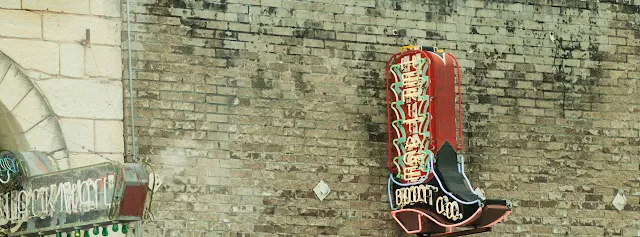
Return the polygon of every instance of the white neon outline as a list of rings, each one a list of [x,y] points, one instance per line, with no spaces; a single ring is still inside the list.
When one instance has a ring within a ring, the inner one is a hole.
[[[444,224],[425,213],[419,210],[411,208],[401,209],[393,207],[393,203],[391,197],[391,182],[404,187],[412,185],[420,184],[425,181],[428,176],[428,173],[423,180],[418,182],[403,184],[404,183],[399,183],[394,179],[392,174],[390,174],[388,185],[388,196],[392,211],[391,212],[392,217],[396,220],[405,231],[405,232],[409,234],[418,233],[422,231],[422,223],[421,218],[425,217],[429,219],[440,226],[447,228],[450,233],[450,228],[461,226],[476,220],[476,216],[480,214],[486,207],[480,208],[480,207],[468,218],[464,221],[456,224],[447,225],[449,224]],[[414,231],[410,231],[406,229],[402,223],[396,216],[395,214],[407,211],[414,212],[419,215],[418,217],[419,221],[418,225],[418,229]],[[435,173],[433,167],[433,161],[431,160],[430,164],[431,168],[430,173],[433,173],[437,180],[438,184],[446,194],[454,199],[459,202],[465,204],[471,203],[472,204],[479,202],[481,200],[476,200],[472,202],[464,202],[460,200],[456,197],[447,191],[442,185],[441,181]],[[496,224],[505,219],[513,210],[507,210],[503,215],[494,221],[481,227],[488,227]],[[464,175],[464,166],[459,167]],[[465,174],[464,176],[466,182],[470,185]],[[462,164],[465,162],[462,160]]]
[[[481,199],[484,200],[485,198],[480,197],[475,191],[472,186],[464,171],[464,157],[461,153],[459,156],[461,158],[459,163],[458,166],[458,172],[462,174],[467,185],[470,191],[472,191],[477,196]]]
[[[463,201],[458,198],[443,187],[442,182],[436,173],[434,172],[433,159],[431,159],[429,163],[430,163],[430,171],[424,177],[425,180],[431,172],[436,179],[440,188],[449,196],[450,196],[457,201],[461,203],[469,205],[478,203],[481,200],[467,201]],[[400,186],[406,186],[418,184],[420,183],[411,183],[403,184],[396,181],[391,174],[390,177],[391,181]],[[468,178],[467,180],[465,175],[464,177],[468,183]]]
[[[399,183],[393,178],[393,174],[390,174],[388,185],[388,196],[390,207],[393,211],[400,210],[400,207],[394,206],[392,198],[391,187],[391,182],[392,182],[399,186],[405,187],[413,185],[418,185],[423,183],[428,178],[429,174],[433,174],[436,179],[438,183],[439,188],[442,188],[443,192],[457,201],[463,204],[470,205],[475,204],[480,202],[482,200],[476,200],[469,202],[463,201],[459,199],[451,193],[444,188],[441,181],[438,176],[435,172],[433,165],[433,157],[430,157],[430,171],[419,181],[412,183]],[[463,172],[463,176],[466,182],[466,183],[470,185],[469,181]],[[433,156],[433,154],[430,155]]]
[[[0,177],[0,182],[4,184],[8,183],[9,182],[11,178],[10,175],[10,171],[6,171],[7,175],[7,180],[2,180]]]
[[[7,175],[7,179],[3,181],[0,177],[0,182],[4,184],[8,183],[11,179],[10,172],[15,173],[17,173],[17,167],[13,158],[9,156],[10,157],[4,157],[0,158],[0,172],[5,171]]]
[[[442,187],[442,183],[437,174],[436,176],[434,172],[434,176],[445,193],[452,197],[457,201],[461,203],[469,205],[472,204],[478,203],[481,200],[469,201],[471,202],[465,201],[463,201],[459,199],[454,195]],[[433,166],[433,162],[430,162],[431,168],[431,169],[435,168]]]

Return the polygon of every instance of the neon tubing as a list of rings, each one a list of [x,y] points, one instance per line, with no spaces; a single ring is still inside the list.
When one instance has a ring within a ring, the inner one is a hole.
[[[458,155],[461,157],[461,161],[458,167],[459,169],[459,173],[461,173],[462,174],[465,181],[470,191],[473,191],[471,192],[475,193],[475,190],[473,189],[471,184],[464,171],[464,159],[463,155]],[[478,196],[477,193],[476,195]]]
[[[461,203],[469,205],[478,203],[481,200],[467,201],[463,201],[459,199],[454,195],[448,191],[444,188],[441,181],[439,177],[434,173],[434,177],[435,177],[440,187],[446,194],[450,196],[457,201]],[[432,172],[434,172],[434,171],[433,162],[430,162]]]
[[[480,202],[480,200],[468,201],[463,201],[458,198],[454,195],[445,189],[441,181],[438,176],[438,175],[435,174],[435,170],[433,166],[433,159],[430,159],[430,170],[423,180],[417,182],[404,184],[399,182],[394,179],[393,180],[393,175],[391,173],[389,180],[396,184],[397,185],[405,187],[408,186],[420,184],[426,180],[429,175],[428,174],[433,174],[433,175],[436,179],[440,188],[449,196],[460,203],[470,205],[475,204]],[[392,210],[393,209],[395,209],[391,198],[391,184],[389,181],[388,186],[388,195]],[[463,176],[466,182],[470,185],[469,181],[468,180],[464,174]]]
[[[453,224],[444,224],[434,218],[423,212],[419,210],[410,208],[408,209],[404,209],[393,211],[391,213],[394,218],[398,223],[402,223],[396,218],[396,214],[401,212],[405,212],[409,211],[418,213],[428,218],[435,223],[443,227],[451,228],[461,226],[469,223],[473,221],[475,221],[475,217],[479,215],[482,211],[482,208],[478,208],[471,216],[464,221],[459,223]],[[414,232],[412,233],[416,233],[418,232]],[[421,224],[420,227],[421,229]]]
[[[421,50],[408,50],[402,53],[402,51],[391,56],[387,63],[385,74],[386,86],[385,90],[387,107],[387,114],[389,118],[387,122],[388,130],[388,158],[387,165],[389,170],[393,173],[399,173],[400,171],[394,163],[394,159],[392,151],[392,144],[391,130],[392,125],[391,116],[391,109],[392,109],[397,118],[399,111],[396,110],[396,108],[391,108],[392,104],[390,100],[391,95],[389,91],[391,89],[389,84],[390,74],[392,63],[400,57],[413,54],[419,54],[426,60],[424,64],[429,65],[431,61],[431,56],[427,53]],[[428,104],[432,97],[432,89],[428,88],[427,94],[429,99]],[[394,98],[398,101],[398,95],[394,90]],[[397,132],[399,130],[393,125],[395,131]],[[433,115],[429,114],[429,119],[431,119]],[[393,73],[394,79],[398,76]],[[429,130],[429,134],[433,134],[430,129]],[[428,128],[431,128],[430,124]]]

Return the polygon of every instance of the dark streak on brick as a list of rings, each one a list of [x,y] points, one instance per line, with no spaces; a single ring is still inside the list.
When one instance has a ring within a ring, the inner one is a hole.
[[[295,88],[299,91],[304,93],[308,93],[313,92],[313,88],[310,84],[306,83],[303,79],[303,74],[301,73],[294,73],[293,75]]]
[[[479,34],[479,33],[476,28],[477,27],[473,26],[470,28],[471,34]]]

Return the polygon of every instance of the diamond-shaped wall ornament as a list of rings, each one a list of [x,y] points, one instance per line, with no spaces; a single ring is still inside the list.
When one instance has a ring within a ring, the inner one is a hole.
[[[623,210],[626,204],[627,200],[624,194],[623,194],[619,192],[615,197],[612,202],[613,205],[616,209],[620,211]]]
[[[149,184],[148,182],[149,190],[150,190],[155,193],[156,192],[158,191],[163,182],[163,181],[160,176],[156,173],[154,172],[150,172],[148,178],[149,176]]]
[[[322,201],[327,197],[331,190],[330,189],[328,185],[325,181],[321,180],[316,186],[313,190],[320,201]]]

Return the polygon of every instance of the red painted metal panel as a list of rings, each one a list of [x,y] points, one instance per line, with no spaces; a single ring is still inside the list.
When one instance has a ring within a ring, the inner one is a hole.
[[[124,198],[121,203],[120,215],[125,216],[135,216],[142,217],[148,188],[145,186],[126,186],[124,193]]]
[[[433,75],[436,77],[432,77],[432,86],[434,90],[433,104],[434,108],[433,117],[438,118],[433,120],[430,125],[434,127],[432,137],[435,142],[436,151],[447,141],[455,148],[457,143],[456,134],[456,128],[455,119],[456,115],[455,110],[456,98],[455,86],[456,80],[455,75],[454,60],[449,54],[443,53],[444,58],[437,54],[432,52],[429,52],[433,59],[429,69],[433,72],[429,75]]]

